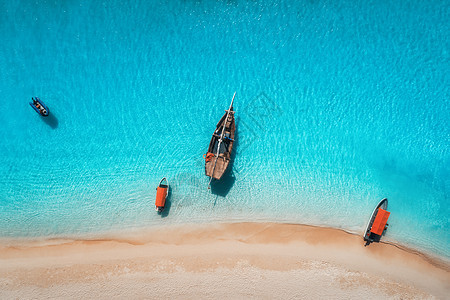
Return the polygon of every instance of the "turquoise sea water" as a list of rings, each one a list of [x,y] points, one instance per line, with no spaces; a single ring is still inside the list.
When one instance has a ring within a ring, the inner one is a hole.
[[[0,1],[0,89],[2,97],[0,187],[0,237],[4,239],[102,236],[106,232],[125,231],[163,224],[217,221],[274,221],[303,223],[337,227],[361,233],[374,207],[384,197],[389,197],[390,227],[385,238],[449,258],[450,129],[450,37],[450,7],[447,1],[239,1]],[[203,158],[216,123],[228,106],[234,91],[237,122],[237,139],[232,169],[208,191]],[[156,215],[154,208],[155,188],[162,176],[167,176],[171,185],[170,203],[162,216]],[[32,96],[39,96],[50,108],[51,117],[43,119],[27,104]]]

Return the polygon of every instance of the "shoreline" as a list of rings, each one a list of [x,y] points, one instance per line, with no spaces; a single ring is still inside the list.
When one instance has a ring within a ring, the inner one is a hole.
[[[255,221],[229,220],[220,221],[214,220],[197,223],[187,223],[183,222],[179,223],[161,224],[144,227],[131,228],[120,230],[102,231],[94,233],[86,233],[74,234],[66,236],[47,236],[25,237],[0,237],[0,250],[10,248],[24,248],[37,247],[54,246],[76,242],[104,241],[119,242],[128,240],[132,242],[144,243],[152,241],[148,238],[155,230],[176,231],[185,227],[200,228],[219,225],[246,224],[263,224],[286,225],[309,227],[321,229],[326,229],[339,231],[351,235],[362,238],[362,233],[343,228],[324,225],[317,225],[287,221],[267,220],[263,218]],[[410,246],[394,240],[388,241],[385,236],[379,244],[384,244],[391,245],[407,252],[421,256],[432,264],[439,266],[450,266],[450,257],[446,257],[430,250],[422,249],[419,247]]]
[[[206,289],[210,295],[225,296],[219,281],[229,284],[240,284],[244,288],[251,288],[252,284],[242,278],[265,278],[283,290],[283,297],[295,296],[299,291],[299,283],[315,277],[314,286],[301,288],[310,291],[305,295],[339,295],[350,298],[360,298],[362,292],[365,296],[394,297],[432,297],[443,298],[450,292],[450,265],[446,262],[410,248],[388,242],[374,243],[365,248],[362,237],[341,229],[296,224],[276,223],[242,223],[187,224],[153,228],[129,234],[120,234],[113,239],[71,240],[56,239],[53,244],[45,245],[34,244],[10,246],[0,246],[0,296],[13,297],[31,297],[30,291],[38,292],[39,296],[63,296],[64,291],[69,290],[78,295],[81,291],[89,290],[91,294],[103,298],[111,297],[100,285],[111,288],[117,293],[121,292],[112,288],[132,278],[137,279],[121,287],[120,291],[127,291],[136,297],[148,295],[148,288],[156,288],[164,282],[174,282],[170,296],[184,298],[186,285],[190,286],[199,280],[211,281],[209,285],[190,291],[194,297]],[[235,297],[257,297],[267,295],[278,295],[261,279],[261,290],[248,294],[237,293]]]

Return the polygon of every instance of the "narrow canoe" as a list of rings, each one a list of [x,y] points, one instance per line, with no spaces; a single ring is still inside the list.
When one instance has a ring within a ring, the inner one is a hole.
[[[229,109],[225,111],[225,113],[217,124],[209,144],[208,150],[204,157],[205,159],[205,175],[211,178],[210,182],[211,184],[212,179],[220,180],[223,174],[224,174],[230,163],[231,157],[231,153],[233,148],[235,132],[235,120],[233,106],[234,99],[236,94],[235,92]]]

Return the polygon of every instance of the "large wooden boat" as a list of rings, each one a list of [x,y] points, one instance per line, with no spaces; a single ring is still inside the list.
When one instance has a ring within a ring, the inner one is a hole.
[[[364,241],[366,241],[366,246],[373,242],[379,242],[388,225],[387,222],[390,214],[387,210],[388,203],[388,199],[384,197],[378,204],[375,208],[367,225],[364,235]]]
[[[47,117],[49,114],[49,110],[47,106],[37,97],[32,97],[32,102],[29,102],[30,106],[39,114],[44,117]]]
[[[235,121],[233,108],[233,104],[236,93],[235,91],[229,109],[225,111],[225,113],[217,124],[216,129],[213,134],[207,152],[204,156],[205,160],[205,174],[210,177],[208,189],[213,179],[220,180],[230,163],[232,149],[233,147],[235,132]]]

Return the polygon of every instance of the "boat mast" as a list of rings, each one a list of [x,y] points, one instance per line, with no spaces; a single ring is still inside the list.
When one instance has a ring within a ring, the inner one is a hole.
[[[223,138],[226,122],[231,111],[231,110],[234,100],[236,92],[235,92],[233,96],[232,101],[228,110],[227,111],[227,115],[224,121],[224,122],[221,134],[220,133],[219,141],[217,149],[217,152],[215,156],[215,161],[208,186],[208,189],[210,189],[211,181],[212,183],[213,176],[215,169],[218,157],[219,157],[220,146],[223,140]]]

